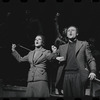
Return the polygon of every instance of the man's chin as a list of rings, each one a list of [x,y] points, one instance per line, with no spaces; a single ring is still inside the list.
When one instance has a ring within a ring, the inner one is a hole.
[[[75,38],[72,37],[68,39],[72,40]]]
[[[74,38],[69,38],[69,40],[73,41],[74,40],[76,39]]]
[[[42,47],[40,45],[36,45],[37,48]]]

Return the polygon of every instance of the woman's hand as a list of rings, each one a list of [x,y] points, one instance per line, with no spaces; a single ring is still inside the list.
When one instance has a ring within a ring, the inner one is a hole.
[[[12,51],[15,51],[16,45],[17,44],[12,44]]]
[[[57,49],[57,47],[53,45],[51,47],[53,53],[56,53]]]
[[[65,60],[64,57],[56,57],[56,61],[57,60],[61,62]]]

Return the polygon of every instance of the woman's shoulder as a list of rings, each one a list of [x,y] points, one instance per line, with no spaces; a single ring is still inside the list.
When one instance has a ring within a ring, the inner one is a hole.
[[[45,49],[45,52],[50,53],[51,51],[52,50]]]

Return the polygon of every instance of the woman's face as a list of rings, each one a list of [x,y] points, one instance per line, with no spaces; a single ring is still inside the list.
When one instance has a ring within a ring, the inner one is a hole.
[[[39,47],[42,46],[42,37],[40,36],[36,36],[35,41],[35,47]]]

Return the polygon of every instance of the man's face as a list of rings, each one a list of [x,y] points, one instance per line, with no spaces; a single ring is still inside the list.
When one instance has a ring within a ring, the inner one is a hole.
[[[35,39],[35,46],[38,47],[42,46],[42,37],[41,36],[37,36]]]
[[[67,36],[69,39],[76,38],[77,34],[77,32],[76,28],[72,26],[73,27],[69,27],[67,31]]]

